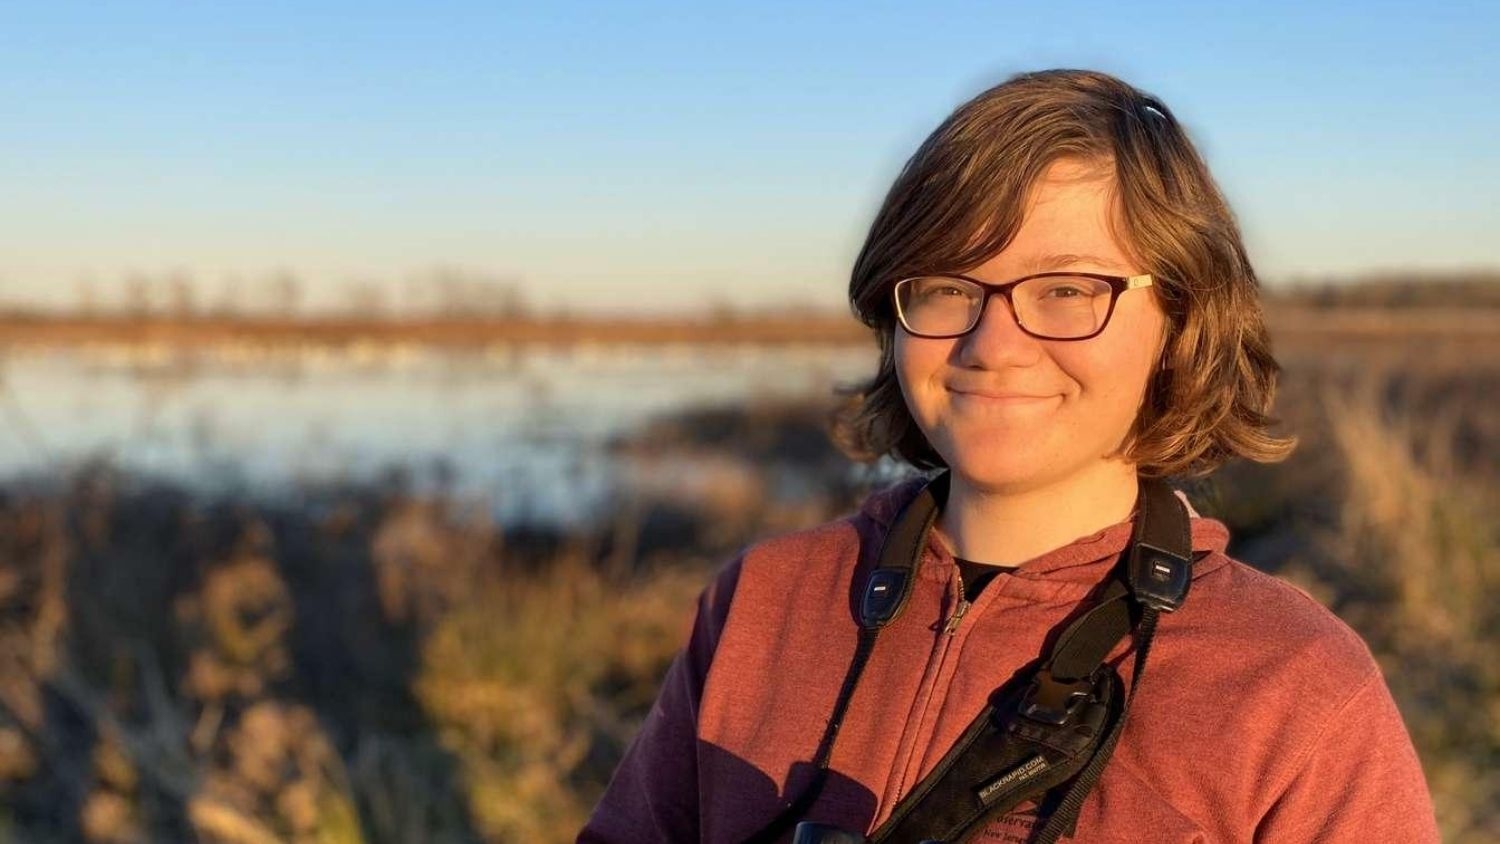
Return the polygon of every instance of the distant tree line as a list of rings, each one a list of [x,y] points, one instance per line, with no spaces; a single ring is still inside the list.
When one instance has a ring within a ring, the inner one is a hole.
[[[131,273],[109,284],[89,277],[78,280],[69,315],[86,317],[191,319],[264,318],[291,320],[316,314],[362,320],[411,319],[515,319],[535,316],[519,278],[442,268],[393,283],[367,279],[348,280],[309,309],[308,286],[301,277],[284,270],[257,277],[229,276],[215,284],[204,284],[185,272]],[[1500,269],[1441,273],[1400,271],[1266,283],[1262,290],[1268,304],[1297,307],[1334,308],[1427,308],[1500,309]],[[748,308],[724,299],[708,300],[705,316],[719,323],[775,315],[775,310]],[[0,303],[0,309],[15,317],[33,311]],[[573,309],[561,305],[548,311],[553,318],[567,316]]]
[[[1405,272],[1375,273],[1340,279],[1300,280],[1287,284],[1269,284],[1263,290],[1270,303],[1326,308],[1368,307],[1393,309],[1435,307],[1474,309],[1500,308],[1500,270],[1475,270],[1473,271],[1436,274]]]
[[[257,317],[289,320],[308,315],[308,287],[300,276],[284,270],[257,277],[230,276],[215,284],[204,284],[189,274],[179,271],[156,274],[130,273],[114,283],[102,283],[94,278],[81,278],[76,284],[72,314],[87,317],[108,317],[188,319]],[[407,278],[398,285],[377,280],[357,279],[343,282],[331,297],[325,296],[316,309],[322,315],[361,319],[416,318],[517,318],[531,313],[518,279],[444,268]]]

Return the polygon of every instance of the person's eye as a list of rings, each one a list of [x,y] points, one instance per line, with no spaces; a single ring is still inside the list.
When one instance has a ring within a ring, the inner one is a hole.
[[[1043,298],[1054,299],[1066,299],[1084,297],[1091,295],[1089,290],[1073,285],[1062,284],[1049,287],[1043,294]]]
[[[962,286],[951,281],[939,280],[932,280],[920,286],[919,291],[920,295],[928,299],[962,297],[970,295],[968,290]]]

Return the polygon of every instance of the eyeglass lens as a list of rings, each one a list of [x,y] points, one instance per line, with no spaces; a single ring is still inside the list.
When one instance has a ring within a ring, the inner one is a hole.
[[[1088,336],[1100,330],[1109,313],[1114,291],[1107,281],[1083,276],[1051,276],[1025,280],[1010,290],[1017,321],[1029,332],[1055,339],[1068,339]],[[966,333],[979,322],[985,297],[985,288],[963,279],[941,276],[907,279],[895,287],[901,317],[907,328],[915,334],[951,336]]]

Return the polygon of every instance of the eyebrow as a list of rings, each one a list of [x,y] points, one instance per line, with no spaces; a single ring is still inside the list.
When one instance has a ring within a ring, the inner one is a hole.
[[[1069,267],[1082,264],[1091,265],[1124,273],[1130,269],[1115,261],[1090,255],[1074,254],[1052,254],[1038,256],[1027,263],[1033,271],[1041,272],[1056,268]]]

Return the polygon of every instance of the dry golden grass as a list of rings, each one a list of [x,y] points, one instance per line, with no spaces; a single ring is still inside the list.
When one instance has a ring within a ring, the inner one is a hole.
[[[616,759],[655,696],[655,685],[684,636],[693,596],[703,583],[701,573],[673,569],[622,582],[575,558],[565,558],[542,573],[512,581],[490,580],[438,624],[426,642],[416,692],[439,729],[443,745],[461,760],[478,826],[490,841],[569,842],[582,823],[608,771],[599,758]]]
[[[1500,617],[1493,600],[1500,591],[1500,529],[1493,517],[1500,502],[1500,489],[1464,471],[1454,456],[1451,428],[1419,422],[1414,413],[1391,419],[1382,411],[1371,384],[1346,394],[1331,394],[1326,400],[1331,433],[1346,474],[1337,527],[1319,536],[1325,558],[1341,566],[1338,579],[1323,579],[1316,585],[1370,643],[1402,708],[1422,758],[1446,840],[1462,844],[1495,841],[1500,831],[1500,681]]]

